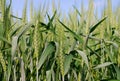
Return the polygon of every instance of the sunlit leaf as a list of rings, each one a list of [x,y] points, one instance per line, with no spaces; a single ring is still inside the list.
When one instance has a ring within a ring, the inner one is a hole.
[[[14,56],[17,48],[18,41],[18,37],[17,36],[13,36],[12,39],[12,50],[11,52],[12,56],[12,60]]]
[[[112,45],[117,49],[119,47],[117,43],[110,41],[106,41],[106,43],[108,43]]]
[[[102,68],[110,65],[114,63],[110,62],[105,62],[105,63],[98,65],[97,66],[92,69],[95,69]]]
[[[88,68],[89,68],[89,65],[87,56],[83,51],[77,50],[77,51],[85,62]]]
[[[49,71],[46,71],[46,77],[47,81],[51,81],[51,74],[52,74],[51,70],[47,70]]]

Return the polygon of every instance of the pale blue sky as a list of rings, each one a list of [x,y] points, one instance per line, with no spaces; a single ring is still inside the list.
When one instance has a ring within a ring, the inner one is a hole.
[[[53,1],[55,1],[55,2],[57,6],[59,2],[60,4],[60,10],[65,13],[67,14],[69,10],[73,8],[73,4],[74,5],[79,9],[80,9],[81,3],[82,0],[37,0],[33,0],[34,6],[37,10],[40,6],[40,5],[44,5],[45,1],[47,6],[49,3],[49,8],[51,8],[48,10],[52,11],[50,9],[52,8],[52,6],[51,6]],[[14,16],[17,12],[18,14],[18,16],[21,17],[22,15],[22,11],[24,6],[24,2],[27,0],[12,0],[12,9]],[[95,8],[95,9],[99,10],[98,11],[99,16],[102,10],[106,4],[107,0],[94,0]],[[114,10],[116,6],[120,5],[120,0],[111,0],[112,2],[113,10]],[[84,5],[87,10],[89,0],[83,0],[84,1]],[[28,8],[27,8],[29,13],[30,10],[28,9],[30,8],[30,4],[31,0],[28,0]]]

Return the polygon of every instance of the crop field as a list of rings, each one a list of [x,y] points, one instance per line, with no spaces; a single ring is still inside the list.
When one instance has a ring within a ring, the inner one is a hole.
[[[107,5],[101,12],[102,16],[100,18],[95,11],[94,7],[93,0],[89,0],[89,6],[87,10],[84,9],[84,4],[80,4],[80,10],[73,5],[74,11],[69,11],[68,18],[59,10],[59,6],[55,5],[53,1],[52,7],[53,6],[51,10],[52,14],[47,13],[48,7],[46,6],[42,9],[41,7],[37,12],[34,7],[31,0],[31,3],[29,13],[29,20],[28,17],[27,6],[26,2],[23,9],[21,18],[16,15],[13,15],[11,5],[13,0],[0,0],[0,81],[120,81],[120,6],[116,7],[113,12],[111,0],[107,0]],[[7,1],[11,2],[6,5]]]

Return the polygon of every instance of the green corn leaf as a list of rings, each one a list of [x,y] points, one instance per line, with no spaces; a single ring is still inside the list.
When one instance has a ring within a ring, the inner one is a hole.
[[[62,26],[68,30],[78,41],[82,43],[83,42],[79,35],[78,35],[70,29],[59,20],[59,21],[62,25]]]
[[[105,63],[98,65],[97,66],[92,69],[95,69],[102,68],[110,65],[114,63],[110,62],[105,62]]]
[[[92,33],[98,26],[99,25],[108,17],[106,17],[101,20],[96,24],[92,27],[90,27],[90,32],[88,33]]]
[[[66,75],[70,68],[70,65],[72,61],[73,56],[70,54],[65,56],[64,67],[64,74]]]
[[[54,52],[55,50],[55,46],[54,42],[51,42],[45,46],[45,49],[44,49],[40,58],[39,61],[37,68],[40,69],[43,64],[48,56]]]

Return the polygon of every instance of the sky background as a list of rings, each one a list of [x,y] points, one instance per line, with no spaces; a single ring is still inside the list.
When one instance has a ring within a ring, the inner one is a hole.
[[[48,12],[51,12],[52,5],[53,1],[55,1],[55,5],[60,5],[60,11],[61,11],[65,14],[67,15],[70,10],[73,9],[73,5],[77,7],[79,9],[80,9],[81,3],[83,1],[83,2],[85,9],[87,9],[89,4],[89,0],[38,0],[32,0],[35,8],[36,10],[39,9],[40,5],[43,7],[44,3],[46,6],[49,6]],[[19,17],[22,17],[22,13],[24,6],[26,0],[16,0],[12,0],[12,11],[15,16],[17,13]],[[99,15],[101,15],[101,13],[106,4],[107,0],[94,0],[95,11],[97,9]],[[120,6],[120,0],[111,0],[112,2],[112,7],[114,11],[115,9],[119,4]],[[27,0],[28,1],[27,6],[28,4],[27,9],[28,12],[26,13],[29,13],[30,9],[30,4],[31,0]],[[27,14],[28,15],[29,17],[29,14]]]

